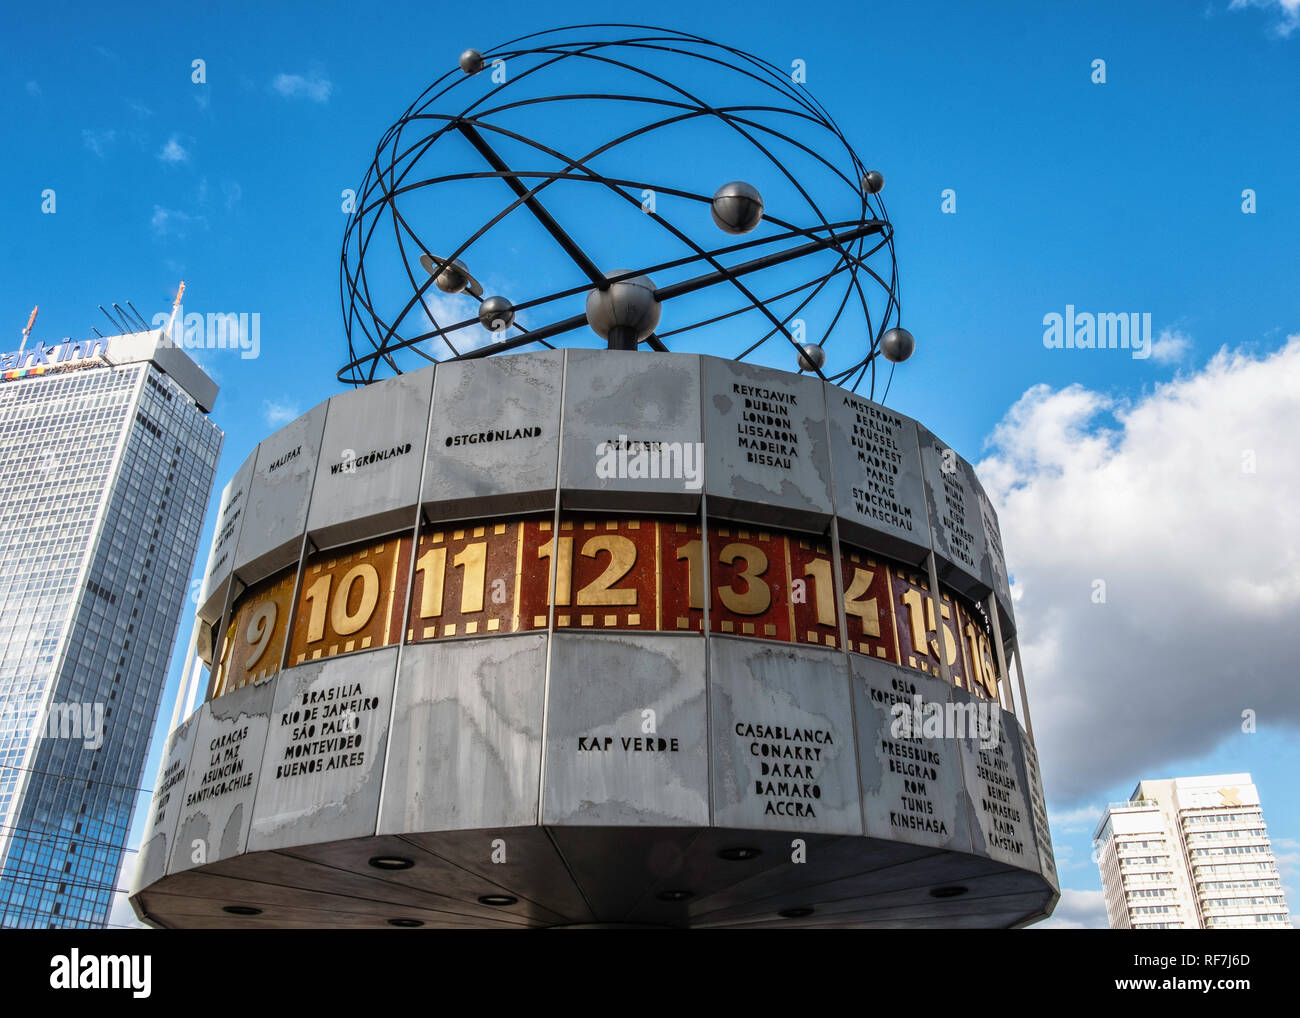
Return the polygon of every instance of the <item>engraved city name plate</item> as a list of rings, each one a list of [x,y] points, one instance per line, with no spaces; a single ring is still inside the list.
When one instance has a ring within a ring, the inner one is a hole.
[[[1032,740],[1011,714],[1004,713],[1004,725],[1014,736],[1017,746],[1017,760],[1022,763],[1024,770],[1021,776],[1028,793],[1041,872],[1055,890],[1059,890],[1059,883],[1050,836],[1050,829],[1037,752]]]
[[[216,621],[222,613],[233,569],[236,549],[247,506],[247,498],[257,454],[255,449],[223,490],[201,592],[197,615],[208,623]]]
[[[1000,611],[1001,632],[1004,639],[1009,639],[1016,632],[1013,612],[1008,573],[997,514],[982,485],[972,474],[972,486],[975,492],[985,538],[985,553],[980,562],[981,576],[985,584],[992,589]]]
[[[704,357],[704,390],[703,395],[706,455],[705,485],[710,513],[761,523],[781,524],[820,532],[831,512],[830,469],[823,388],[821,380],[713,357]]]
[[[649,511],[692,511],[698,506],[705,474],[700,417],[701,362],[697,355],[574,349],[567,351],[561,466],[562,505],[567,508],[594,509],[635,509]]]
[[[867,836],[963,852],[971,851],[972,837],[970,818],[964,806],[964,790],[959,747],[954,740],[936,736],[936,712],[941,717],[949,701],[949,687],[940,680],[872,658],[850,654],[864,817]]]
[[[256,795],[247,850],[251,852],[367,836],[375,832],[395,670],[397,647],[311,662],[282,672],[276,679],[269,733]]]
[[[930,550],[930,534],[915,421],[829,383],[824,383],[834,476],[835,500],[842,539],[865,549],[897,558],[910,565],[920,565]]]
[[[939,578],[965,595],[978,598],[987,593],[980,562],[985,554],[984,530],[974,484],[974,473],[964,459],[919,423],[917,427],[929,511],[932,538]]]
[[[708,825],[707,712],[704,673],[704,639],[691,636],[555,634],[552,646],[544,782],[543,824],[671,827]]]
[[[434,403],[422,499],[428,519],[435,521],[548,508],[553,506],[558,456],[563,359],[562,350],[445,363],[437,368],[434,386]]]
[[[853,835],[862,835],[847,668],[842,654],[715,636],[709,640],[715,826]]]
[[[1034,836],[1033,822],[1021,769],[1017,764],[1018,741],[1010,732],[1014,727],[1014,718],[992,702],[979,700],[964,690],[953,689],[950,696],[955,704],[968,705],[965,719],[967,738],[959,739],[967,797],[975,822],[974,851],[998,861],[1038,872],[1040,864]],[[969,706],[977,706],[978,713],[971,714]]]
[[[426,369],[377,382],[330,398],[307,527],[318,547],[329,547],[374,536],[414,525],[426,441],[434,370]]]
[[[173,848],[174,835],[181,812],[200,716],[207,709],[205,705],[171,733],[165,744],[149,810],[149,818],[140,846],[132,893],[148,887],[165,875]]]
[[[235,558],[235,570],[244,584],[251,584],[298,560],[318,460],[327,404],[320,404],[262,442],[259,447],[248,499],[248,512],[255,525],[243,528]]]
[[[546,656],[546,633],[412,645],[404,649],[395,695],[396,701],[379,822],[379,834],[529,826],[537,823]]]
[[[267,737],[274,686],[270,680],[257,685],[247,686],[206,703],[202,712],[191,767],[184,794],[175,847],[169,866],[170,873],[243,854],[246,846],[256,790],[263,765],[263,753]]]

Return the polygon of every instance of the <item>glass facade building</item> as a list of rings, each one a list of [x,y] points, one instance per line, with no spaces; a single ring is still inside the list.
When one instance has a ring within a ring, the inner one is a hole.
[[[6,355],[0,390],[0,927],[91,928],[106,925],[182,610],[224,435],[208,417],[217,389],[183,352],[162,342],[158,332]]]

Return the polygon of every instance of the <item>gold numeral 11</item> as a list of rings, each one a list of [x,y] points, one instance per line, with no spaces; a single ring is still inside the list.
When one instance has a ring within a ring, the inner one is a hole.
[[[482,611],[484,607],[487,542],[476,542],[468,545],[453,558],[453,567],[464,569],[460,610],[463,615]],[[447,548],[439,547],[430,549],[420,556],[416,565],[417,572],[423,574],[423,581],[420,611],[420,618],[438,617],[442,614],[445,588]]]

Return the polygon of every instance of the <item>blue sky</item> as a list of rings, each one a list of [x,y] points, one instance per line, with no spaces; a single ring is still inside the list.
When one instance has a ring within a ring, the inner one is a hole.
[[[828,108],[865,162],[884,171],[902,281],[904,323],[917,336],[917,354],[899,370],[889,398],[999,480],[1003,530],[1016,581],[1036,731],[1044,744],[1044,765],[1062,869],[1062,921],[1097,922],[1099,878],[1088,845],[1098,805],[1124,797],[1139,778],[1248,770],[1254,775],[1292,887],[1300,880],[1298,705],[1285,638],[1300,602],[1294,509],[1297,405],[1280,381],[1294,377],[1300,319],[1295,255],[1300,46],[1297,0],[1154,2],[817,4],[792,21],[788,2],[716,8],[665,2],[644,19],[722,40],[783,66],[806,61],[808,89]],[[213,417],[228,434],[214,497],[262,436],[334,393],[345,350],[337,290],[343,189],[357,186],[382,131],[468,45],[485,49],[524,32],[592,19],[587,5],[504,3],[438,9],[402,2],[367,7],[326,2],[275,7],[235,3],[104,9],[56,3],[7,8],[0,21],[8,55],[0,75],[1,324],[13,349],[33,304],[42,307],[34,338],[50,343],[110,330],[95,305],[131,299],[147,319],[169,308],[177,281],[187,280],[186,310],[260,313],[258,358],[214,350],[202,359],[223,389]],[[1158,355],[1044,348],[1043,317],[1069,305],[1081,311],[1150,313]],[[1230,651],[1178,657],[1216,619]],[[1235,450],[1257,449],[1261,467],[1238,496],[1218,502],[1240,479]],[[1108,606],[1089,602],[1089,582],[1120,576]],[[1259,709],[1258,733],[1239,732],[1243,709]],[[1219,439],[1225,451],[1210,467],[1196,458]],[[170,719],[179,652],[159,722]],[[943,189],[956,191],[956,214],[941,212]],[[1221,585],[1196,593],[1206,572],[1222,573]],[[205,61],[206,83],[191,81],[193,60]],[[55,191],[56,213],[41,212],[45,190]],[[1244,190],[1255,192],[1256,212],[1243,213]],[[1105,83],[1092,81],[1096,59],[1105,60]]]

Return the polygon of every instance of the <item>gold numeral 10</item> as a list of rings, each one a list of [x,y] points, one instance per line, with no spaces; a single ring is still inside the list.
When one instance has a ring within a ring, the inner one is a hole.
[[[330,590],[333,578],[332,574],[327,573],[318,578],[304,593],[304,599],[311,605],[308,620],[307,643],[315,642],[324,638],[326,615],[328,610],[333,631],[341,637],[358,631],[370,622],[379,597],[379,574],[373,565],[363,563],[352,567],[342,578],[331,604]],[[354,586],[358,583],[362,585],[360,601],[355,612],[348,613],[348,605]]]

